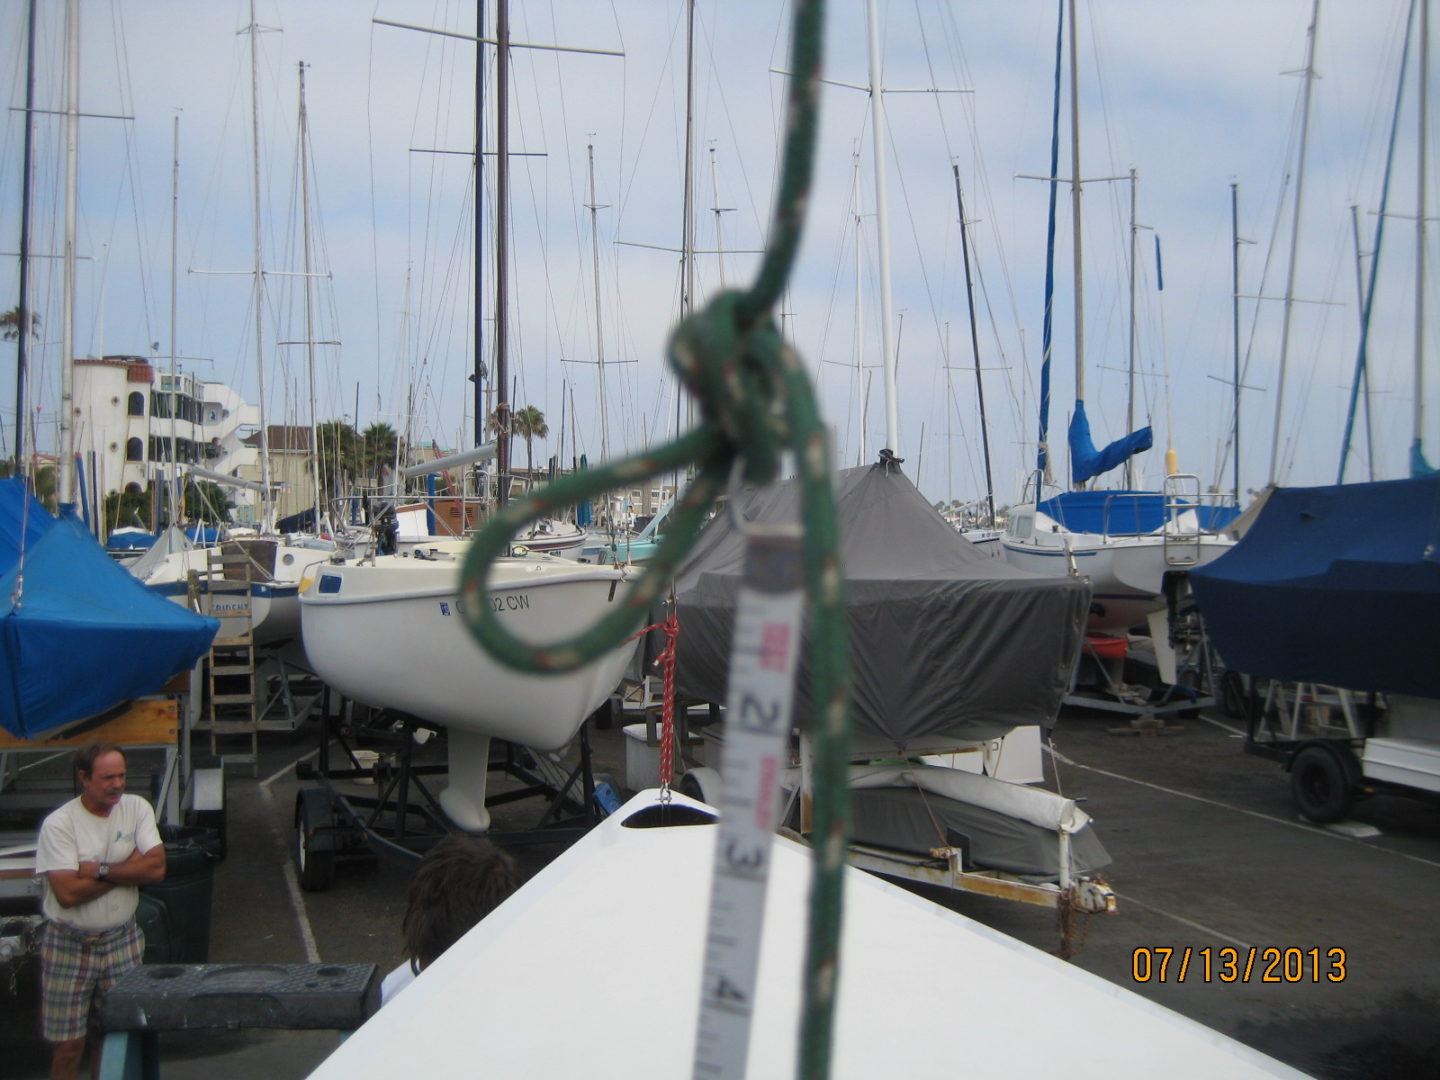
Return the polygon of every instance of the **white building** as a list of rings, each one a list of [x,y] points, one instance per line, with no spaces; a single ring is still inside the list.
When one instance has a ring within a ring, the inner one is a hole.
[[[172,462],[193,464],[210,471],[245,478],[258,477],[258,407],[245,403],[236,391],[220,383],[202,381],[187,373],[161,373],[148,359],[132,356],[107,356],[100,359],[84,358],[74,360],[74,385],[76,448],[84,457],[95,488],[102,496],[115,491],[142,492],[171,475]],[[237,488],[230,491],[236,522],[255,520],[255,493]]]

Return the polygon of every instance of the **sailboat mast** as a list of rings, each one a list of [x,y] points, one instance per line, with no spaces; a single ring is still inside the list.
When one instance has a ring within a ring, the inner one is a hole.
[[[1274,422],[1272,427],[1271,458],[1268,480],[1273,486],[1278,480],[1285,384],[1295,296],[1295,281],[1298,263],[1298,248],[1306,167],[1312,89],[1315,77],[1314,62],[1320,0],[1314,0],[1311,20],[1307,32],[1307,52],[1305,68],[1301,74],[1303,79],[1301,130],[1286,286],[1284,296],[1284,312]]]
[[[1240,244],[1238,214],[1238,183],[1231,182],[1232,246],[1232,412],[1233,434],[1233,487],[1235,504],[1238,509],[1241,500],[1240,461],[1241,435],[1240,430],[1241,357],[1240,346],[1240,281]]]
[[[1126,432],[1135,431],[1135,399],[1137,330],[1136,323],[1137,235],[1139,227],[1136,220],[1137,184],[1137,171],[1132,167],[1129,172],[1130,186],[1129,255],[1129,281],[1128,386]],[[1132,454],[1125,459],[1125,486],[1127,490],[1134,490],[1134,458]]]
[[[173,525],[181,519],[183,503],[176,433],[176,418],[179,390],[176,335],[177,313],[179,158],[179,138],[180,118],[178,114],[173,118],[172,143],[172,196],[170,274],[170,317],[169,321],[171,404],[171,481],[166,487],[169,497],[169,523]]]
[[[489,412],[486,407],[487,387],[488,372],[483,359],[484,326],[482,297],[483,243],[483,157],[485,106],[484,83],[485,52],[483,43],[484,25],[484,1],[477,0],[476,14],[474,153],[474,186],[473,327],[474,355],[473,371],[474,445],[478,447],[486,441],[486,422]]]
[[[302,215],[302,234],[307,368],[310,421],[310,458],[312,489],[314,494],[312,527],[318,534],[321,530],[322,508],[324,504],[320,483],[319,468],[320,447],[317,420],[318,409],[315,374],[315,342],[313,322],[312,250],[310,220],[310,199],[308,169],[309,143],[304,71],[307,65],[302,60],[298,64],[299,118],[298,116]]]
[[[586,207],[590,210],[592,249],[592,269],[594,285],[596,344],[596,356],[598,379],[601,455],[603,461],[610,461],[608,409],[605,375],[605,362],[603,342],[602,313],[598,249],[598,210],[602,207],[596,202],[594,168],[593,144],[587,144],[589,191],[589,202]]]
[[[1418,199],[1416,217],[1415,286],[1413,381],[1413,426],[1411,472],[1415,476],[1423,466],[1424,406],[1424,366],[1427,176],[1428,158],[1427,153],[1429,70],[1429,0],[1420,0],[1419,82],[1417,180]]]
[[[75,248],[78,159],[79,27],[78,0],[66,0],[66,169],[62,307],[62,370],[59,427],[59,437],[64,459],[59,463],[58,496],[61,505],[74,501],[73,478],[75,463],[75,445],[73,419]],[[21,326],[22,334],[29,328]]]
[[[14,475],[21,475],[23,466],[26,422],[25,391],[32,317],[28,302],[29,255],[30,247],[30,206],[33,184],[32,173],[34,92],[35,84],[36,0],[30,0],[27,27],[26,96],[24,118],[25,126],[22,159],[22,195],[19,252],[19,295],[17,309],[17,353]]]
[[[870,95],[877,218],[877,241],[880,282],[882,354],[886,413],[886,447],[898,456],[900,452],[896,379],[896,359],[893,329],[893,303],[892,299],[885,158],[886,133],[881,79],[877,0],[867,0],[869,59],[869,91]]]
[[[255,297],[255,339],[257,386],[258,390],[259,448],[262,484],[260,528],[267,532],[273,530],[273,489],[266,417],[266,394],[264,368],[264,283],[261,204],[258,78],[258,51],[257,36],[260,29],[256,21],[254,0],[250,0],[250,24],[247,29],[250,36],[250,61],[251,73],[253,236]]]
[[[978,405],[979,409],[986,479],[988,527],[994,529],[996,520],[992,468],[978,338],[973,287],[968,244],[968,226],[964,211],[962,187],[958,165],[952,165],[956,188],[957,206],[960,222],[966,291]]]
[[[497,5],[496,132],[496,235],[495,376],[497,433],[496,437],[497,505],[504,508],[509,500],[511,447],[510,442],[510,403],[508,399],[507,307],[508,219],[509,185],[508,128],[509,36],[508,0],[499,0]]]
[[[1069,32],[1071,140],[1072,175],[1071,179],[1074,310],[1074,334],[1075,396],[1077,401],[1083,401],[1085,396],[1084,365],[1084,301],[1082,259],[1081,186],[1078,87],[1077,40],[1075,0],[1069,0]]]

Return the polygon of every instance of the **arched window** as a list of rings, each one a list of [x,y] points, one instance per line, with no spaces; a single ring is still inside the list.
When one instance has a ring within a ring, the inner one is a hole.
[[[142,439],[138,437],[133,437],[127,440],[126,461],[144,461],[144,443]]]
[[[133,416],[145,416],[145,395],[139,391],[131,392],[128,399],[128,415]],[[139,460],[137,457],[130,460]]]

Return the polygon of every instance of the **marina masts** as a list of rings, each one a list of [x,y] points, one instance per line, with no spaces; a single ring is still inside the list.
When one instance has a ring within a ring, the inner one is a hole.
[[[877,213],[877,238],[880,284],[882,353],[886,414],[886,447],[899,457],[898,416],[895,343],[894,339],[885,158],[886,141],[881,71],[877,5],[876,0],[867,0],[869,60],[869,89],[871,109],[875,194]]]
[[[508,0],[498,0],[496,36],[497,52],[496,83],[496,188],[495,347],[496,441],[497,505],[503,507],[508,504],[510,480],[510,404],[508,399],[507,314],[507,288],[509,185],[508,135],[509,27]],[[477,189],[477,215],[479,211],[479,193]]]
[[[969,316],[969,324],[976,383],[977,400],[979,408],[986,481],[986,496],[988,515],[988,527],[994,529],[996,519],[992,468],[978,338],[968,242],[968,226],[964,210],[962,187],[958,165],[952,165],[955,182],[958,214],[960,222],[967,303]]]
[[[594,290],[596,345],[596,357],[598,380],[601,451],[602,461],[609,461],[609,430],[603,337],[602,310],[599,269],[598,220],[598,210],[602,207],[596,201],[593,144],[587,144],[589,201],[586,205],[590,212]],[[563,419],[561,428],[563,441]]]
[[[260,527],[262,531],[273,531],[273,491],[266,419],[266,401],[263,324],[264,308],[264,282],[261,204],[257,33],[261,30],[256,21],[254,0],[250,0],[250,23],[244,32],[250,35],[252,163],[253,227],[256,373],[258,394],[259,446],[262,490]]]
[[[1305,67],[1300,74],[1304,80],[1299,148],[1286,286],[1283,300],[1284,310],[1274,421],[1271,438],[1271,457],[1268,481],[1272,486],[1278,481],[1283,415],[1284,396],[1295,294],[1295,284],[1298,262],[1298,246],[1303,200],[1303,191],[1306,168],[1312,87],[1315,79],[1314,62],[1320,0],[1314,0],[1311,19],[1307,32],[1307,51]]]
[[[28,362],[31,317],[28,302],[28,283],[30,236],[30,206],[32,190],[33,121],[35,80],[36,0],[30,0],[27,22],[26,69],[26,91],[22,164],[22,192],[19,249],[17,324],[17,352],[14,475],[20,475],[23,467],[26,422],[25,387]]]
[[[61,505],[74,500],[73,483],[75,452],[73,390],[74,338],[75,247],[78,162],[79,8],[78,0],[66,0],[66,166],[62,306],[62,370],[59,427],[59,439],[63,457],[58,470],[58,495]],[[29,328],[21,326],[22,335]]]

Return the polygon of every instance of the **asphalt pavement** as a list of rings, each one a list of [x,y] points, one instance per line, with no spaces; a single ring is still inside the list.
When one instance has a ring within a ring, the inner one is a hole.
[[[1089,919],[1075,964],[1321,1078],[1440,1076],[1440,937],[1435,930],[1435,894],[1440,888],[1440,815],[1432,805],[1381,795],[1359,803],[1342,827],[1318,828],[1296,817],[1280,767],[1245,753],[1234,723],[1218,715],[1186,718],[1167,735],[1115,734],[1128,725],[1115,715],[1069,709],[1061,718],[1046,765],[1047,786],[1081,799],[1114,860],[1106,875],[1120,897],[1118,914]],[[229,775],[228,855],[215,866],[209,952],[211,963],[374,963],[384,971],[400,961],[400,924],[409,874],[405,866],[378,859],[341,863],[330,891],[303,892],[296,881],[292,852],[297,763],[313,755],[318,737],[313,725],[293,734],[266,735],[257,776]],[[338,1033],[240,1030],[162,1035],[162,1074],[167,1080],[304,1077],[337,1044]],[[997,900],[930,890],[926,896],[1034,946],[1052,952],[1060,942],[1053,912]],[[14,1016],[4,1026],[3,1074],[22,1080],[45,1075],[44,1045]],[[625,740],[614,727],[592,733],[595,768],[623,786],[626,780]],[[542,808],[530,799],[499,810],[497,826],[514,829],[538,820]],[[563,842],[514,848],[528,876],[563,850]],[[985,1037],[956,1018],[954,1045]]]

